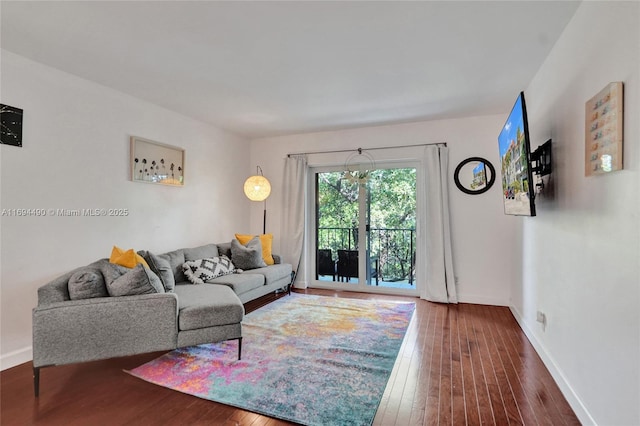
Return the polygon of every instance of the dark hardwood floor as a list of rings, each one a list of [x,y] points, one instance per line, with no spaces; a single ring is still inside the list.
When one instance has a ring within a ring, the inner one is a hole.
[[[304,293],[343,297],[416,301],[416,310],[374,421],[374,425],[477,425],[481,424],[574,425],[580,423],[535,351],[517,324],[508,308],[468,304],[442,305],[411,298],[316,290],[309,290]],[[40,397],[34,399],[31,362],[1,372],[0,424],[4,426],[37,424],[58,425],[285,425],[289,423],[187,395],[145,382],[123,372],[155,358],[162,353],[152,353],[143,355],[41,369]],[[265,299],[245,305],[247,312],[258,308],[273,299]]]

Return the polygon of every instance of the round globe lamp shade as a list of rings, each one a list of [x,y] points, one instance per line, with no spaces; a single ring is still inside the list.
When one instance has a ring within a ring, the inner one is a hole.
[[[271,190],[271,186],[268,180],[263,176],[259,175],[255,175],[250,177],[245,181],[244,186],[244,193],[250,200],[255,201],[262,201],[268,198],[270,194]]]

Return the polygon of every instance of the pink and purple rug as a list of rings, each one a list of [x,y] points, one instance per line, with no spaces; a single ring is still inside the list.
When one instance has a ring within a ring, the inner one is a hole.
[[[416,304],[303,295],[293,293],[245,316],[243,323],[243,360],[237,361],[237,341],[177,349],[128,372],[146,381],[185,393],[276,418],[309,425],[370,425],[374,418]]]

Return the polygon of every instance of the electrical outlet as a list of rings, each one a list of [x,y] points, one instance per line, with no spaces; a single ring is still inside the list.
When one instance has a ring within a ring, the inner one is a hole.
[[[537,311],[536,317],[536,321],[542,324],[542,328],[544,332],[546,330],[547,320],[546,315],[545,313],[541,311]]]

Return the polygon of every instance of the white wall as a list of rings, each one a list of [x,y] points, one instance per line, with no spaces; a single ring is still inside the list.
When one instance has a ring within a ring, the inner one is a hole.
[[[268,201],[267,231],[275,233],[274,246],[276,253],[279,247],[280,220],[282,209],[282,178],[285,156],[289,153],[379,147],[441,142],[447,142],[450,152],[449,176],[454,264],[459,282],[459,296],[461,301],[502,305],[508,306],[511,274],[512,239],[511,234],[522,218],[504,215],[500,192],[499,175],[494,186],[486,193],[479,195],[466,195],[456,188],[453,179],[453,172],[457,164],[467,157],[476,156],[484,157],[497,167],[499,159],[497,137],[507,115],[501,115],[373,127],[252,140],[251,155],[253,163],[261,165],[267,178],[271,179],[273,191]],[[344,165],[349,153],[309,155],[309,165]],[[396,149],[367,151],[379,162],[387,158],[402,158],[417,150]],[[255,205],[252,210],[252,228],[260,229],[262,208]],[[423,148],[416,151],[421,155]]]
[[[234,232],[247,228],[249,202],[243,195],[242,186],[249,170],[246,157],[250,142],[201,123],[71,75],[41,65],[6,51],[1,52],[1,102],[24,109],[23,148],[1,145],[1,209],[32,208],[54,209],[111,208],[127,208],[130,214],[124,217],[1,217],[1,360],[3,369],[31,359],[31,310],[36,304],[36,291],[39,286],[69,270],[110,254],[112,245],[160,252],[212,242],[230,241]],[[186,148],[185,186],[181,188],[130,182],[129,177],[129,138],[131,134]]]
[[[511,306],[584,423],[607,425],[640,425],[640,172],[640,123],[640,2],[584,2],[525,92],[529,115],[529,125],[533,141],[540,142],[553,137],[554,168],[550,190],[537,203],[538,217],[526,220],[519,234],[522,268],[520,276],[513,280]],[[584,177],[585,135],[585,102],[614,80],[625,82],[624,121],[624,170],[604,176]],[[537,310],[544,310],[549,320],[545,331],[535,320]]]

